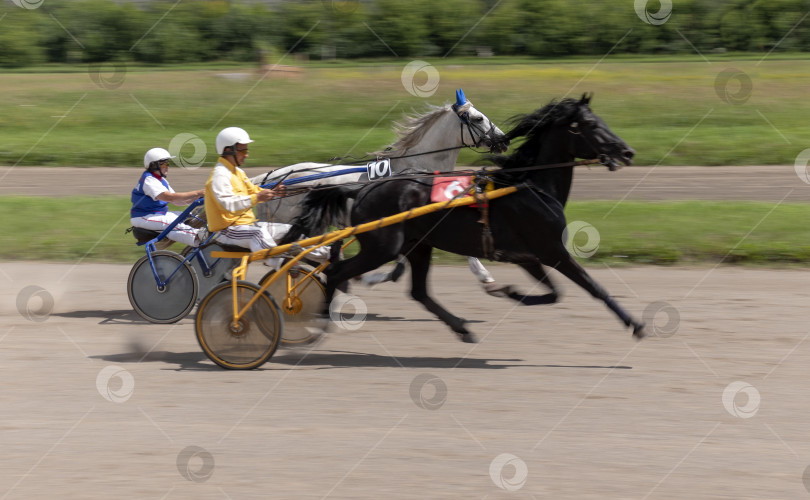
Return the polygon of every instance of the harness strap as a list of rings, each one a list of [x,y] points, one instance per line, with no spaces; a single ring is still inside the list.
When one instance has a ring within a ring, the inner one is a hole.
[[[473,197],[481,212],[481,219],[477,222],[483,224],[482,233],[482,246],[484,257],[491,260],[495,251],[494,238],[490,226],[488,197],[486,191],[482,190],[480,185],[476,185],[473,193]]]

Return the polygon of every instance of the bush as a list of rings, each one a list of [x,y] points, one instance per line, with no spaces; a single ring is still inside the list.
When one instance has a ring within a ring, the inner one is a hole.
[[[441,56],[473,54],[478,47],[488,47],[498,55],[531,55],[545,57],[631,53],[710,53],[721,48],[737,51],[810,50],[810,23],[799,22],[810,8],[810,0],[680,0],[672,3],[672,16],[660,25],[648,24],[638,16],[634,3],[624,0],[445,0],[436,3],[430,0],[281,0],[274,2],[211,0],[146,0],[138,2],[109,0],[48,0],[39,9],[23,10],[8,2],[0,4],[0,13],[7,14],[0,37],[0,66],[17,67],[43,62],[100,62],[125,59],[157,64],[220,60],[252,61],[269,52],[296,52],[324,58]],[[649,2],[648,11],[653,12],[661,3]]]

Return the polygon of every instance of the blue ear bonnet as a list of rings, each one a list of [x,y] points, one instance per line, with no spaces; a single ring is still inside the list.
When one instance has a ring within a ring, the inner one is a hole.
[[[462,89],[458,89],[456,92],[456,96],[457,100],[456,102],[456,106],[459,107],[463,106],[467,101],[466,97]]]

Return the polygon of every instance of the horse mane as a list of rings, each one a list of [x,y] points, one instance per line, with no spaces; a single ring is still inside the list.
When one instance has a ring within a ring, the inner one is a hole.
[[[451,105],[437,106],[428,104],[426,110],[422,112],[414,112],[405,116],[402,120],[395,122],[393,129],[397,136],[397,140],[385,150],[372,153],[373,155],[382,156],[387,156],[391,155],[393,151],[405,151],[417,145],[422,139],[424,135],[431,127],[446,111],[450,110]]]
[[[556,124],[562,121],[570,119],[579,109],[579,100],[571,98],[566,98],[559,101],[553,100],[541,108],[529,114],[516,115],[506,122],[514,126],[506,135],[510,140],[519,137],[526,137],[530,139],[542,131],[545,127]]]
[[[506,123],[512,126],[511,130],[505,134],[510,141],[520,137],[525,137],[526,141],[513,151],[511,155],[491,155],[486,159],[505,169],[529,165],[533,162],[536,156],[538,146],[535,140],[544,133],[548,127],[570,120],[578,113],[580,101],[572,98],[565,98],[559,101],[555,99],[531,113],[516,115],[508,119]]]

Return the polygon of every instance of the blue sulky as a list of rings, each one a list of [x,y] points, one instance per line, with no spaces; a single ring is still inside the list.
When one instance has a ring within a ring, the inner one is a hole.
[[[146,247],[146,255],[159,290],[164,289],[167,284],[184,263],[190,262],[196,256],[204,272],[208,274],[216,263],[215,261],[210,267],[204,257],[200,252],[200,248],[196,248],[189,252],[178,268],[167,277],[165,282],[161,280],[152,259],[152,253],[156,251],[156,243],[163,240],[178,224],[193,216],[191,214],[194,209],[204,204],[204,199],[200,198],[192,203],[170,224],[160,233],[154,238],[144,243],[138,242],[138,246],[143,245]],[[209,243],[215,235],[211,234],[201,243],[201,247]]]

